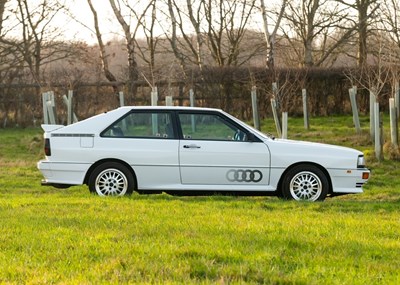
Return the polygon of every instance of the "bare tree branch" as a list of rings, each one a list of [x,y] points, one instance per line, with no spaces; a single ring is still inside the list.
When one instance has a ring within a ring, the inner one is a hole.
[[[268,23],[268,19],[267,12],[264,0],[260,0],[260,6],[263,22],[263,28],[268,50],[267,63],[268,68],[269,68],[273,70],[275,66],[275,53],[276,39],[277,33],[281,23],[287,3],[287,0],[282,0],[282,3],[278,14],[276,23],[272,33],[269,32]]]
[[[117,80],[113,73],[110,70],[108,59],[108,56],[106,50],[105,45],[102,38],[102,34],[100,30],[99,23],[98,15],[96,10],[92,3],[92,0],[87,0],[87,2],[93,15],[94,25],[97,40],[99,45],[100,53],[100,58],[102,63],[102,67],[105,77],[111,82],[116,82]],[[115,94],[118,91],[116,86],[113,86]]]

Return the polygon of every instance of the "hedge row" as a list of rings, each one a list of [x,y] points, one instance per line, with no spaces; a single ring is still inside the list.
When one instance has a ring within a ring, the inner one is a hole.
[[[180,79],[167,82],[158,82],[159,105],[163,105],[167,96],[173,96],[175,105],[189,105],[189,90],[193,89],[196,100],[196,106],[221,108],[243,119],[248,120],[252,118],[251,101],[251,89],[256,86],[259,108],[259,113],[262,118],[271,116],[270,99],[275,98],[281,111],[288,111],[290,116],[302,116],[302,89],[306,89],[308,100],[308,108],[312,116],[321,116],[351,113],[348,89],[354,85],[358,86],[357,102],[360,112],[365,113],[369,110],[369,89],[359,70],[337,69],[281,69],[273,71],[261,68],[239,68],[205,68],[201,70],[192,70]],[[42,111],[41,92],[51,91],[55,92],[57,115],[59,123],[65,123],[66,108],[63,104],[62,96],[67,94],[69,88],[60,84],[47,84],[45,89],[33,84],[0,85],[0,114],[1,126],[7,126],[40,124],[42,120]],[[118,107],[119,99],[113,86],[117,85],[118,90],[125,92],[125,105],[150,105],[151,99],[150,95],[152,88],[145,82],[135,82],[132,94],[127,94],[127,86],[123,83],[111,84],[102,82],[96,83],[75,82],[73,89],[74,93],[74,110],[80,120],[104,111]],[[378,97],[383,111],[387,109],[388,99],[393,93],[392,79],[386,77],[386,81]],[[276,82],[277,92],[273,91],[273,82]]]

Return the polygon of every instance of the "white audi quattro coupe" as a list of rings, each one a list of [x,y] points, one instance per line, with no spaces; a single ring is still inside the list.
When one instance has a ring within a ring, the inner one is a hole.
[[[197,195],[218,194],[241,195],[274,195],[287,199],[317,201],[323,200],[328,196],[362,192],[362,187],[368,180],[370,172],[365,166],[363,153],[350,148],[315,143],[278,139],[260,132],[219,109],[180,107],[122,107],[68,126],[56,125],[42,125],[44,133],[46,159],[39,161],[37,166],[43,175],[42,185],[50,185],[61,188],[77,185],[87,184],[90,191],[102,196],[114,195],[119,196],[130,194],[134,191],[141,193],[166,193],[174,195]]]

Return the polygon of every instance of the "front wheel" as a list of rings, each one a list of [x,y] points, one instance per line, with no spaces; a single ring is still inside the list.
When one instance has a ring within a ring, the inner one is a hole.
[[[127,167],[119,163],[113,162],[106,162],[96,167],[90,176],[89,181],[89,190],[94,193],[96,193],[100,196],[122,196],[131,194],[133,192],[134,184],[134,179],[132,174]]]
[[[303,164],[294,167],[288,171],[283,179],[282,188],[282,196],[286,199],[294,200],[301,201],[299,200],[312,201],[323,201],[326,197],[328,193],[329,188],[329,184],[328,179],[324,172],[316,166]]]

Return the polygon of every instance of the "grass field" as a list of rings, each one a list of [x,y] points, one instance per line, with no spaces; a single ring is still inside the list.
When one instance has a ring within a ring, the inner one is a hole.
[[[0,129],[0,283],[11,284],[104,284],[135,283],[190,284],[194,283],[209,284],[400,284],[400,161],[375,161],[367,133],[367,118],[362,119],[365,134],[355,135],[351,117],[312,118],[310,131],[305,131],[301,119],[290,119],[289,138],[317,141],[355,147],[366,153],[368,165],[372,170],[372,177],[363,194],[336,197],[321,203],[303,203],[283,201],[272,197],[174,197],[166,195],[136,195],[120,198],[101,198],[90,194],[87,188],[83,186],[61,190],[40,186],[41,175],[36,168],[36,161],[42,158],[41,129]],[[262,126],[264,131],[274,131],[272,121],[266,119]]]

